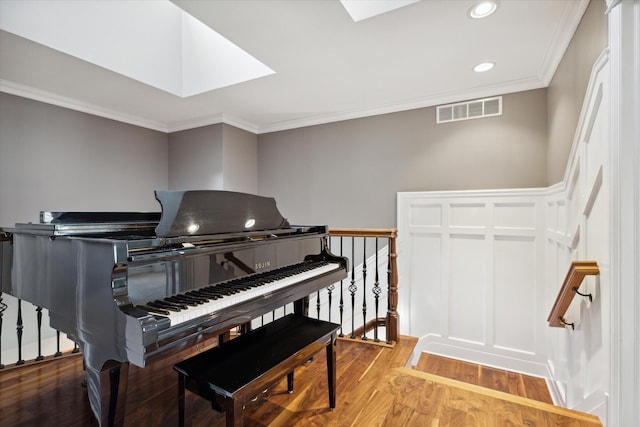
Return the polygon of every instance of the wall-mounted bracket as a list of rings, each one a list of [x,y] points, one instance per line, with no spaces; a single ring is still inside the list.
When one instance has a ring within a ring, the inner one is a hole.
[[[558,319],[563,325],[564,326],[571,326],[572,330],[575,330],[575,324],[573,322],[571,323],[566,322],[563,317],[559,317]]]
[[[576,294],[584,297],[588,297],[589,301],[589,302],[593,302],[593,298],[591,293],[587,294],[581,293],[577,287],[574,287],[573,289]]]

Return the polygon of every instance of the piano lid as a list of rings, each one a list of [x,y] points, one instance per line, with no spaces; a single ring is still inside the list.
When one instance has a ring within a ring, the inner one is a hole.
[[[290,226],[288,222],[280,213],[273,198],[237,192],[209,190],[173,191],[156,190],[155,195],[162,207],[162,215],[160,221],[155,230],[157,237],[172,237],[226,233],[286,228]]]
[[[129,236],[152,237],[161,215],[159,212],[88,212],[70,211],[66,212],[50,211],[40,211],[40,223],[16,223],[14,228],[2,228],[9,233],[17,233],[52,236]]]

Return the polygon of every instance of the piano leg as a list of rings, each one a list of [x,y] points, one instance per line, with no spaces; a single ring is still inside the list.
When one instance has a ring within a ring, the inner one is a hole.
[[[90,363],[86,362],[87,382],[87,388],[90,404],[93,412],[101,427],[108,426],[123,426],[124,422],[129,366],[128,362],[123,363],[110,360],[103,364],[100,370],[93,367]]]
[[[106,418],[108,426],[120,426],[124,425],[125,408],[128,380],[129,362],[124,363],[112,361],[108,361],[103,367],[103,370],[100,372],[101,380],[102,420]]]
[[[308,316],[309,306],[309,297],[304,297],[304,298],[294,301],[294,312],[296,315],[303,316]]]

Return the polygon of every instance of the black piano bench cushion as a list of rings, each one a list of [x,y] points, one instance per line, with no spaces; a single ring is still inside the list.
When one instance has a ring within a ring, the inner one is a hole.
[[[179,374],[179,417],[181,426],[191,425],[191,416],[188,412],[185,395],[186,389],[210,401],[214,409],[220,408],[226,412],[226,424],[228,426],[243,426],[243,410],[245,403],[277,383],[286,375],[288,379],[288,391],[293,392],[293,373],[295,368],[301,366],[322,348],[326,347],[329,401],[329,408],[335,409],[336,343],[336,335],[339,325],[294,314],[290,314],[273,322],[226,342],[222,345],[175,364],[174,368]]]

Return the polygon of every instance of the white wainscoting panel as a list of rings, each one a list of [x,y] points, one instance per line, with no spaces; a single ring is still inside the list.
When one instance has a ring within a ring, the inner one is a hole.
[[[540,262],[544,263],[544,192],[535,190],[404,193],[398,194],[400,289],[401,332],[420,338],[419,349],[449,356],[501,366],[507,365],[511,369],[538,375],[546,375],[545,359],[539,355],[543,342],[543,330],[536,321],[546,319],[541,301],[542,289],[538,286],[544,275],[537,267]]]
[[[485,248],[485,237],[481,235],[472,235],[452,234],[448,236],[449,242],[449,256],[450,264],[446,271],[449,275],[448,316],[448,327],[447,336],[453,339],[483,345],[487,342],[486,330],[487,326],[487,295],[488,291],[487,268],[488,257]]]
[[[521,352],[533,355],[536,351],[535,344],[537,339],[535,328],[519,328],[519,324],[530,325],[536,325],[537,289],[535,239],[527,237],[507,237],[497,236],[494,245],[494,276],[495,280],[494,311],[496,322],[494,322],[494,338],[495,346],[504,349]],[[514,334],[514,329],[519,332]]]

